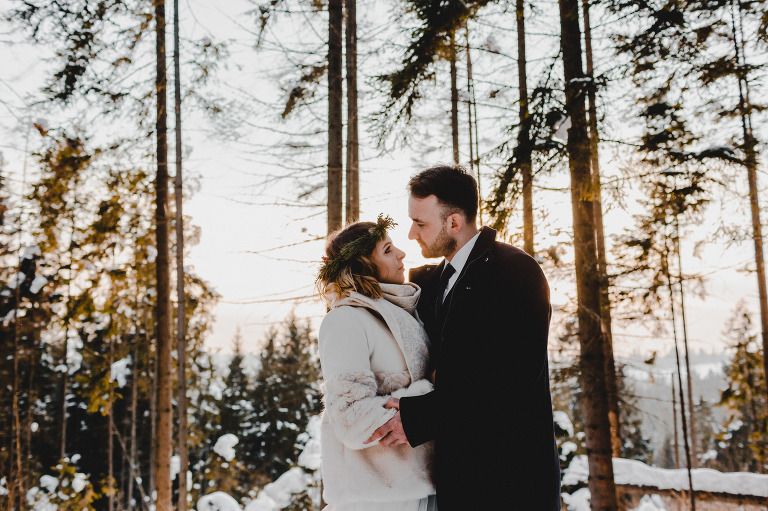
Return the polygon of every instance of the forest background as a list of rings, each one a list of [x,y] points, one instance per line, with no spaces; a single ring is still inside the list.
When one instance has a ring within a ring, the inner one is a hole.
[[[154,487],[153,453],[129,446],[131,436],[151,438],[154,424],[134,425],[141,413],[155,417],[154,389],[138,385],[141,375],[153,376],[154,236],[152,222],[155,134],[152,5],[124,2],[64,2],[59,12],[6,0],[2,82],[4,242],[7,265],[5,297],[26,289],[30,313],[17,319],[12,305],[3,310],[4,333],[22,341],[19,374],[27,383],[23,431],[52,433],[48,445],[37,447],[31,433],[19,441],[28,457],[26,489],[40,487],[35,482],[65,457],[91,478],[94,503],[129,506]],[[637,412],[622,419],[637,431],[628,455],[663,466],[685,465],[669,453],[674,436],[670,354],[675,333],[682,339],[681,316],[674,332],[663,269],[683,273],[687,335],[695,367],[692,377],[701,437],[694,462],[727,470],[765,471],[764,454],[730,438],[765,434],[765,393],[760,394],[762,360],[754,361],[754,374],[722,369],[731,360],[761,358],[760,324],[740,109],[753,117],[759,155],[767,136],[761,125],[762,105],[740,106],[740,76],[747,76],[752,99],[762,97],[766,15],[757,2],[658,2],[639,8],[617,1],[591,5],[604,216],[613,309],[613,353],[628,386],[621,398]],[[246,500],[297,460],[296,440],[311,413],[318,411],[316,367],[297,380],[295,392],[312,395],[295,410],[270,406],[271,392],[289,392],[282,377],[311,362],[313,333],[324,311],[312,289],[328,221],[328,6],[324,2],[229,2],[219,7],[187,1],[180,10],[186,234],[190,368],[198,416],[191,495],[220,488]],[[370,2],[358,3],[359,209],[362,220],[387,212],[400,224],[391,237],[407,252],[406,267],[424,264],[415,244],[407,240],[406,182],[410,175],[433,163],[459,161],[477,175],[486,204],[484,222],[497,225],[511,243],[524,246],[521,140],[518,28],[514,2],[457,2],[466,12],[430,12],[429,2]],[[560,22],[555,1],[525,4],[532,165],[535,254],[549,277],[555,309],[551,344],[556,402],[577,427],[560,440],[568,456],[584,451],[578,380],[573,372],[579,351],[570,184]],[[71,461],[81,450],[62,441],[60,396],[76,389],[66,407],[83,408],[83,417],[67,420],[87,432],[122,424],[122,436],[103,434],[103,444],[116,453],[111,472],[96,460]],[[419,76],[402,73],[405,97],[393,100],[397,72],[429,33],[427,19],[440,39]],[[236,434],[243,444],[241,479],[212,447],[224,433]],[[719,391],[738,384],[753,388],[738,406]],[[454,33],[455,67],[443,30],[453,15],[463,23]],[[132,456],[145,486],[129,476]],[[761,156],[756,175],[764,191],[765,171]],[[120,384],[118,360],[130,369]],[[10,467],[14,448],[2,451]],[[664,50],[646,39],[654,32]],[[280,444],[279,455],[262,451]],[[90,41],[93,26],[105,27]]]

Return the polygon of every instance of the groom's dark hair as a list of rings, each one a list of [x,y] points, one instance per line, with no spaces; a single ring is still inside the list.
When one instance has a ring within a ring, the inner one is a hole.
[[[476,179],[462,167],[457,165],[436,165],[420,172],[411,178],[408,184],[409,193],[413,196],[419,198],[425,198],[434,194],[444,209],[444,216],[460,211],[464,214],[468,222],[474,222],[476,218],[478,209],[478,189]]]

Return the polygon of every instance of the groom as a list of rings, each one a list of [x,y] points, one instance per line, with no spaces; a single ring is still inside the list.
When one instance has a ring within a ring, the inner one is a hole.
[[[444,257],[442,263],[413,269],[409,279],[423,289],[417,309],[432,342],[431,360],[436,369],[435,390],[422,396],[390,400],[387,405],[400,411],[370,437],[369,442],[381,438],[380,445],[419,444],[435,440],[434,474],[439,511],[493,510],[560,511],[560,476],[548,379],[547,338],[551,311],[548,284],[537,262],[522,250],[496,240],[496,231],[487,227],[477,228],[478,193],[475,179],[458,166],[434,166],[414,176],[409,183],[409,214],[413,223],[408,237],[418,242],[426,258]]]

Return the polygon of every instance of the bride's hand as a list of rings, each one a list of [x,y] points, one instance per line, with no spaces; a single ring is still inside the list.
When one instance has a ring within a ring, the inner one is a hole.
[[[389,409],[393,408],[399,410],[399,399],[397,398],[390,397],[385,405],[385,408],[389,408]]]

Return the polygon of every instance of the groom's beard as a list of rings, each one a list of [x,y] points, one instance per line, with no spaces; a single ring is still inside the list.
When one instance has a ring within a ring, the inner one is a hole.
[[[443,257],[454,252],[457,244],[457,240],[451,237],[447,227],[443,225],[443,228],[438,235],[434,242],[429,245],[425,244],[421,245],[422,251],[422,255],[426,258],[436,258]]]

